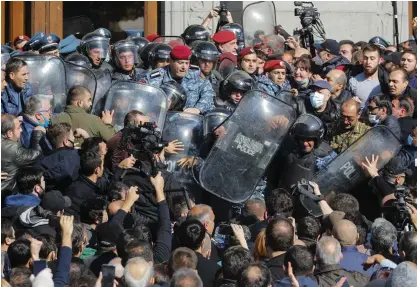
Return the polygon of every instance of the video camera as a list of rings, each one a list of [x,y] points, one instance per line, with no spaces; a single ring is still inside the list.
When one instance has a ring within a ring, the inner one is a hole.
[[[295,16],[299,16],[302,22],[303,26],[307,26],[313,24],[313,21],[318,19],[320,15],[317,8],[315,8],[313,3],[311,2],[307,2],[295,1],[294,4],[297,8],[294,9],[294,12]]]
[[[312,216],[318,218],[323,215],[320,207],[318,203],[321,199],[315,195],[314,196],[313,188],[306,179],[301,179],[298,183],[291,186],[292,190],[292,195],[296,198],[295,203],[295,212],[301,217],[308,216]]]
[[[218,32],[221,27],[229,23],[229,21],[227,17],[228,11],[227,6],[225,4],[221,4],[221,6],[216,8],[220,9],[219,10],[218,15],[219,13],[219,20],[217,25],[216,32]]]
[[[162,150],[167,144],[162,142],[161,137],[161,133],[154,122],[150,122],[139,125],[140,126],[132,125],[126,126],[123,130],[122,136],[117,149],[122,150],[126,150],[137,159],[139,164],[138,169],[153,177],[162,169],[166,168],[166,165],[156,160],[154,154],[162,151]],[[129,143],[134,145],[134,148],[129,148]]]
[[[407,203],[413,204],[411,197],[409,188],[401,185],[396,186],[395,196],[396,200],[393,203],[393,223],[399,232],[407,231],[411,230],[412,224],[409,214],[407,210]]]

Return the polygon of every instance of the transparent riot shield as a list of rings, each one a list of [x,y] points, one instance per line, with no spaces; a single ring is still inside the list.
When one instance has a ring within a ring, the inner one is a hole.
[[[6,65],[8,61],[10,58],[10,54],[8,53],[5,53],[1,54],[1,66],[2,70],[5,70]]]
[[[110,71],[108,70],[103,71],[97,70],[95,71],[94,72],[96,78],[97,84],[97,86],[95,96],[93,102],[91,113],[97,115],[97,116],[101,116],[102,111],[104,110],[105,102],[105,96],[107,92],[110,88],[112,82],[111,75]]]
[[[168,107],[166,95],[161,89],[151,86],[128,81],[118,81],[111,86],[107,94],[104,109],[107,110],[114,110],[113,120],[113,124],[116,130],[122,129],[124,125],[124,118],[127,113],[132,110],[137,110],[148,116],[150,122],[155,122],[158,128],[162,131],[165,120],[166,112]]]
[[[224,123],[225,121],[229,116],[229,114],[225,112],[215,111],[207,113],[204,117],[204,136],[206,136],[211,133],[218,127]]]
[[[166,44],[172,47],[173,48],[176,46],[182,45],[186,45],[184,40],[182,37],[178,36],[160,36],[151,41],[154,43],[161,43]]]
[[[236,203],[244,202],[251,196],[256,186],[290,128],[295,120],[296,114],[292,107],[272,96],[266,94],[259,90],[253,90],[246,93],[233,113],[221,127],[223,130],[202,166],[199,175],[200,185],[209,192],[225,200]]]
[[[317,173],[311,181],[316,182],[319,186],[322,194],[325,195],[332,191],[339,193],[349,192],[367,178],[362,167],[361,163],[365,161],[366,156],[370,161],[373,155],[379,155],[378,169],[380,169],[393,157],[400,151],[402,144],[386,126],[376,126],[368,131],[346,150],[337,156],[334,160],[329,163],[327,167]]]
[[[259,2],[251,3],[244,8],[242,15],[242,21],[245,34],[245,46],[254,46],[253,42],[255,39],[260,39],[263,40],[261,35],[259,38],[260,31],[264,36],[275,35],[276,17],[275,5],[273,1],[261,1]]]
[[[162,135],[162,139],[166,142],[170,142],[174,140],[178,140],[184,144],[184,149],[181,153],[173,155],[166,154],[167,172],[173,174],[176,181],[182,183],[190,183],[194,182],[191,169],[187,167],[180,167],[178,161],[182,159],[184,160],[188,159],[192,163],[193,157],[198,156],[199,151],[203,141],[203,116],[190,114],[181,112],[168,112],[166,118]]]
[[[218,62],[216,70],[220,73],[224,80],[229,75],[235,70],[236,66],[233,60],[227,57],[225,57],[219,62]]]
[[[65,62],[66,78],[66,87],[68,92],[72,87],[77,86],[81,86],[87,88],[91,93],[94,99],[97,87],[97,83],[96,78],[93,71],[85,67],[69,62]]]
[[[23,60],[27,63],[29,71],[29,83],[33,86],[34,94],[53,95],[53,109],[54,113],[59,113],[64,110],[66,103],[66,73],[64,61],[58,57],[51,55],[47,55],[29,54],[25,53],[17,56],[16,57]]]

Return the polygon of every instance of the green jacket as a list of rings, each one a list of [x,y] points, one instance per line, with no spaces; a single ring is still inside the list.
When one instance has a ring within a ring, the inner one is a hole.
[[[68,105],[62,113],[53,116],[51,120],[51,124],[64,123],[69,123],[74,131],[77,127],[83,129],[92,137],[102,137],[106,142],[115,135],[115,131],[112,125],[104,124],[102,120],[98,117],[94,115],[87,113],[84,109],[77,106]]]

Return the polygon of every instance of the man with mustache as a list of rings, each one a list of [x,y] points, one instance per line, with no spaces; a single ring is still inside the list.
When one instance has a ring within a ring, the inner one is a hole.
[[[195,114],[205,114],[214,108],[213,99],[215,93],[209,80],[200,78],[200,69],[196,67],[190,67],[191,49],[187,46],[181,45],[173,48],[170,54],[170,61],[169,65],[162,68],[156,69],[146,74],[139,82],[144,84],[148,84],[153,86],[160,87],[162,83],[174,80],[185,89],[187,96],[187,100],[185,105],[184,112]]]

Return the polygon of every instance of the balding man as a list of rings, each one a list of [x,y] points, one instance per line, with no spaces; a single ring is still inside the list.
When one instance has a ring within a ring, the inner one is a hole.
[[[249,199],[245,204],[245,211],[249,214],[254,216],[260,221],[262,221],[267,218],[266,207],[265,201],[264,200],[255,198],[256,199]]]
[[[347,79],[346,75],[343,71],[334,69],[335,70],[332,70],[326,75],[326,79],[329,83],[331,87],[331,98],[336,102],[340,104],[341,104],[348,99],[352,97],[352,94],[346,89]]]
[[[143,287],[150,286],[154,284],[154,271],[152,265],[144,259],[140,257],[136,257],[129,260],[126,265],[124,271],[124,282],[127,287]]]
[[[369,129],[370,128],[360,121],[359,123],[360,111],[360,104],[356,101],[352,99],[349,99],[342,104],[340,114],[340,118],[339,123],[334,133],[330,135],[331,137],[331,146],[336,153],[340,153],[347,149],[351,145],[365,133]]]
[[[367,276],[355,271],[349,271],[341,267],[340,262],[343,257],[339,241],[332,237],[324,236],[320,240],[317,244],[316,253],[316,260],[317,268],[314,274],[318,285],[321,287],[329,287],[334,286],[335,282],[342,277],[346,277],[347,281],[350,286],[362,286],[366,285],[369,280]]]
[[[242,270],[237,282],[236,287],[268,287],[272,286],[271,274],[269,270],[264,263],[251,263],[246,267]]]
[[[182,268],[177,271],[174,274],[170,282],[170,287],[203,287],[203,284],[201,279],[197,273],[193,270],[189,268]]]
[[[92,107],[92,96],[89,90],[80,86],[75,86],[69,90],[67,101],[70,103],[65,108],[64,112],[52,117],[51,123],[54,124],[66,122],[70,124],[73,130],[80,128],[86,131],[90,137],[102,137],[106,142],[116,133],[112,125],[113,112],[105,111],[101,119],[98,117],[89,113]]]
[[[293,60],[295,61],[301,57],[303,55],[311,55],[309,50],[308,50],[304,48],[299,47],[294,50],[294,55]]]
[[[333,236],[341,243],[342,249],[343,258],[340,263],[340,264],[344,269],[359,272],[369,276],[371,276],[374,270],[370,268],[365,272],[362,265],[368,257],[368,255],[359,252],[356,246],[359,236],[356,226],[349,220],[342,219],[342,220],[337,221],[333,228]]]

